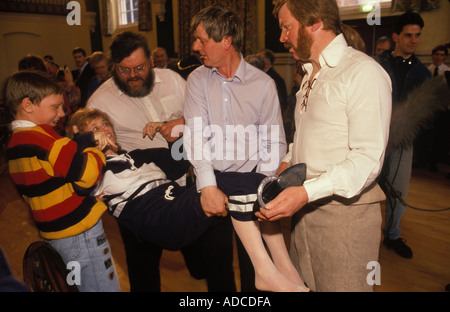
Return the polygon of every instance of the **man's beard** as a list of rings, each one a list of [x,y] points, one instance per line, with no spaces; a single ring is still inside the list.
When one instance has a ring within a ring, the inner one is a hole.
[[[154,73],[152,69],[150,69],[146,77],[142,77],[135,75],[134,77],[130,77],[123,81],[120,75],[114,70],[113,78],[116,84],[121,91],[127,95],[131,97],[144,97],[150,93],[154,85]],[[129,81],[137,81],[142,79],[143,83],[141,88],[137,90],[130,87],[128,84]]]
[[[300,62],[304,63],[309,62],[309,61],[311,57],[311,49],[313,41],[312,36],[306,31],[304,26],[303,25],[299,27],[297,42],[297,46],[298,47],[294,48],[298,58]]]

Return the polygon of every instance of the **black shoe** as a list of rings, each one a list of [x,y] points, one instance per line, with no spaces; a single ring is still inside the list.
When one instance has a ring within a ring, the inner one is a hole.
[[[383,243],[388,249],[393,249],[396,253],[402,257],[407,258],[412,258],[413,254],[411,248],[407,246],[402,238],[394,239],[392,240],[388,238],[383,239]]]

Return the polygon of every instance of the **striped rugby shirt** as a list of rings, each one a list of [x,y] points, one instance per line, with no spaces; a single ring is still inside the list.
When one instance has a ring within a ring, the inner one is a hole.
[[[89,195],[100,179],[105,165],[105,156],[96,148],[92,133],[76,134],[74,140],[59,136],[50,125],[38,125],[25,121],[14,121],[12,125],[13,133],[7,147],[7,154],[10,174],[19,192],[30,206],[33,217],[42,237],[46,239],[59,239],[77,235],[89,229],[96,224],[106,209],[106,205],[101,201]]]

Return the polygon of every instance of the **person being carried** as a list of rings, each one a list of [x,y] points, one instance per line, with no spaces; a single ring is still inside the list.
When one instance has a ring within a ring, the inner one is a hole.
[[[34,221],[42,236],[61,256],[65,263],[75,261],[80,264],[81,284],[77,286],[80,291],[120,291],[117,275],[112,261],[109,243],[103,229],[101,217],[107,208],[103,202],[90,194],[100,179],[105,165],[105,157],[95,146],[100,149],[107,144],[114,146],[114,142],[103,136],[89,137],[93,134],[79,134],[72,139],[59,136],[54,129],[60,118],[64,117],[63,105],[64,101],[63,96],[64,89],[41,72],[29,71],[19,71],[8,79],[5,92],[6,102],[14,116],[11,126],[13,132],[10,138],[6,151],[9,163],[10,175],[18,190],[30,207]]]
[[[171,250],[177,250],[195,240],[214,222],[216,218],[207,217],[200,202],[200,195],[194,185],[190,187],[182,186],[173,181],[185,173],[189,166],[189,162],[184,160],[176,161],[171,157],[171,150],[164,148],[140,149],[127,152],[121,150],[114,144],[106,146],[103,150],[106,156],[106,172],[95,193],[108,204],[109,211],[117,220],[135,233],[138,238]],[[258,173],[216,172],[217,184],[228,197],[228,209],[233,220],[233,224],[249,255],[256,271],[255,284],[258,289],[266,291],[304,291],[308,290],[298,275],[291,274],[293,268],[282,235],[269,235],[264,237],[273,258],[273,263],[265,248],[257,222],[252,222],[254,212],[240,212],[244,206],[259,207],[255,200],[258,186],[265,176]],[[115,142],[114,128],[105,113],[96,109],[83,109],[76,112],[70,121],[74,134],[90,131],[102,135],[110,142]]]

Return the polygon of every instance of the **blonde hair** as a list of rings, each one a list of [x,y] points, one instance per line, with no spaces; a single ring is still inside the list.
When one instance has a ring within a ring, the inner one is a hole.
[[[103,118],[111,127],[115,131],[113,125],[107,114],[100,110],[96,109],[78,109],[72,116],[69,122],[69,126],[68,135],[69,138],[73,138],[74,135],[73,130],[73,126],[76,126],[80,132],[86,131],[87,124],[91,121],[98,118]]]
[[[92,53],[88,58],[89,63],[92,65],[98,64],[99,62],[104,61],[105,61],[108,66],[110,64],[110,60],[109,59],[104,53],[100,51],[95,51],[97,52]]]

